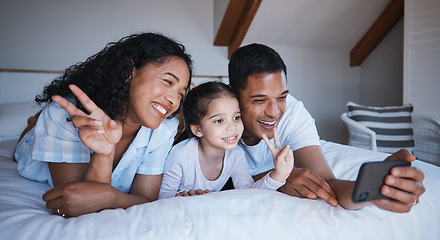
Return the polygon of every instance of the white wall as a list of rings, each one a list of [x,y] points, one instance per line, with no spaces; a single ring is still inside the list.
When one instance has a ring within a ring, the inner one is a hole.
[[[227,75],[227,47],[213,47],[214,36],[213,24],[213,1],[197,0],[167,0],[163,1],[141,0],[118,1],[114,0],[95,0],[91,1],[83,0],[74,1],[64,0],[40,0],[36,1],[26,0],[16,0],[14,1],[2,1],[0,7],[0,30],[2,34],[0,40],[0,68],[36,69],[41,70],[62,70],[77,62],[83,61],[88,57],[102,49],[109,42],[118,40],[123,36],[138,32],[147,31],[159,32],[171,37],[184,44],[194,60],[194,70],[197,75]],[[0,76],[0,103],[32,100],[42,87],[53,79],[57,74],[12,73],[2,72]]]
[[[164,0],[160,1],[146,0],[131,0],[123,1],[109,0],[79,1],[58,0],[40,0],[36,1],[24,0],[1,2],[0,13],[0,31],[3,35],[0,39],[0,68],[15,68],[61,70],[79,61],[83,61],[89,56],[98,51],[108,42],[117,40],[126,34],[142,31],[158,31],[175,38],[187,47],[195,62],[195,74],[204,75],[227,75],[227,48],[212,46],[215,37],[214,10],[214,0]],[[285,61],[288,69],[288,86],[293,95],[304,103],[316,121],[319,133],[322,139],[345,143],[347,142],[347,131],[339,116],[345,111],[347,100],[359,101],[359,68],[349,68],[349,53],[340,50],[292,48],[277,46],[271,46],[278,51]],[[0,103],[33,99],[45,83],[53,79],[54,74],[30,74],[0,73]],[[26,91],[22,92],[23,85],[28,87]]]
[[[25,73],[18,73],[0,72],[0,104],[4,103],[8,103],[28,101],[34,100],[36,95],[40,94],[44,86],[51,82],[59,74]]]
[[[195,60],[195,70],[197,74],[227,75],[226,47],[212,47],[214,37],[213,30],[213,1],[197,0],[187,0],[183,1],[175,0],[156,1],[152,0],[130,0],[126,1],[108,0],[79,0],[75,1],[65,0],[40,0],[36,1],[26,0],[15,0],[13,1],[2,1],[0,11],[0,31],[3,35],[0,39],[0,67],[7,68],[48,69],[61,70],[75,63],[83,60],[103,48],[106,43],[118,40],[122,37],[129,34],[142,31],[151,31],[160,32],[176,39],[185,45]]]
[[[405,51],[404,64],[405,68],[404,75],[404,101],[411,102],[414,106],[414,112],[418,114],[429,116],[440,121],[440,0],[407,0],[405,3],[405,24],[404,39]]]
[[[274,49],[278,51],[285,61],[287,68],[288,87],[292,95],[299,100],[303,101],[304,105],[315,119],[319,134],[322,139],[343,143],[348,143],[348,132],[344,124],[340,119],[341,112],[346,112],[346,103],[349,101],[357,101],[359,96],[359,68],[349,68],[349,54],[339,50],[292,48],[278,47],[274,45]]]
[[[403,88],[403,19],[396,24],[396,25],[387,35],[362,64],[360,67],[360,86],[359,103],[361,104],[373,106],[394,106],[402,104]]]

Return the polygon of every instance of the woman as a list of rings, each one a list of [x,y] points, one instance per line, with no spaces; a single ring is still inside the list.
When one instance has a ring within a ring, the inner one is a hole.
[[[192,69],[192,62],[183,45],[159,34],[143,33],[126,37],[115,43],[110,43],[101,51],[84,62],[70,67],[65,74],[44,88],[43,94],[36,98],[37,102],[46,104],[35,126],[22,138],[17,147],[15,156],[20,174],[29,179],[48,182],[53,188],[44,194],[43,199],[47,202],[46,206],[55,213],[65,217],[70,217],[112,208],[127,208],[134,205],[157,200],[162,177],[164,162],[177,131],[178,120],[173,117],[177,112],[190,84]]]

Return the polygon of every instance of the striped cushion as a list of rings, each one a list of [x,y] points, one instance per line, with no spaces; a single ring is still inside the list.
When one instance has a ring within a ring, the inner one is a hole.
[[[348,112],[348,116],[352,119],[364,125],[376,133],[377,147],[378,151],[383,152],[392,153],[402,148],[413,150],[414,146],[414,141],[411,120],[411,114],[413,110],[413,106],[409,104],[401,106],[379,107],[365,106],[351,102],[347,102]]]

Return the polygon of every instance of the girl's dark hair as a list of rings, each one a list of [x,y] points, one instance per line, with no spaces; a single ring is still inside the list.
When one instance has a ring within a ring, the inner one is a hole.
[[[273,49],[265,45],[254,43],[241,47],[232,54],[228,65],[229,83],[233,90],[237,93],[247,87],[249,76],[255,74],[262,74],[273,73],[281,71],[287,76],[287,71],[285,63],[277,52]]]
[[[188,90],[190,85],[192,73],[192,63],[191,56],[185,52],[185,47],[171,39],[160,34],[154,33],[141,33],[127,36],[116,42],[112,42],[106,45],[104,49],[89,58],[84,62],[80,62],[66,69],[64,75],[57,78],[45,87],[41,95],[36,96],[36,103],[52,103],[52,96],[57,95],[64,97],[73,97],[77,107],[85,112],[87,112],[82,105],[71,92],[67,85],[74,84],[87,94],[110,118],[124,120],[130,98],[129,90],[130,86],[129,82],[134,68],[140,69],[150,63],[161,65],[166,62],[172,57],[177,57],[183,59],[188,66],[190,77],[188,85]]]
[[[181,141],[190,137],[195,137],[190,128],[190,125],[195,125],[200,124],[201,120],[205,117],[208,111],[208,105],[214,100],[219,98],[223,96],[228,96],[232,97],[237,98],[236,94],[232,90],[229,86],[223,83],[213,81],[204,83],[196,87],[189,91],[186,97],[183,102],[183,113],[185,125],[185,129],[183,133],[178,138],[175,143],[176,144]]]

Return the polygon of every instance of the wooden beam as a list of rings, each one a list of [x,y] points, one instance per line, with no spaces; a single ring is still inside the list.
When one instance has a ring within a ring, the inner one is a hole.
[[[249,28],[262,0],[231,0],[228,6],[214,41],[214,46],[228,46],[228,60],[232,54],[235,50],[239,48]]]
[[[231,0],[229,3],[224,16],[218,30],[216,37],[214,41],[214,46],[228,46],[231,41],[233,35],[237,26],[247,1],[238,0]]]
[[[390,3],[378,18],[361,39],[350,52],[350,67],[360,66],[363,62],[382,40],[395,25],[404,15],[404,0],[392,0]]]

